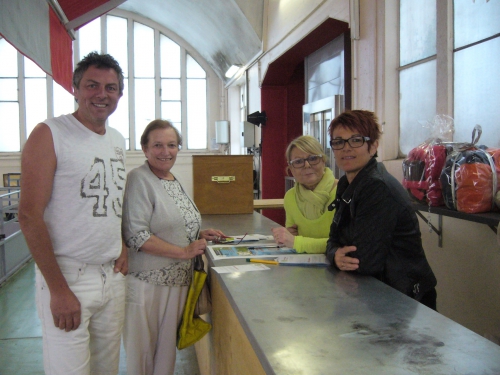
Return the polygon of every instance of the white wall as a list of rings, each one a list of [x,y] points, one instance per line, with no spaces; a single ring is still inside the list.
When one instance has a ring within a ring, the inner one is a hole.
[[[438,311],[479,334],[490,338],[495,337],[500,341],[500,271],[500,246],[494,232],[486,225],[445,217],[443,221],[443,248],[438,247],[436,234],[428,232],[428,226],[421,220],[421,227],[424,249],[438,280]],[[402,176],[402,159],[398,159],[399,119],[398,70],[398,0],[377,1],[369,0],[360,0],[360,39],[352,41],[352,70],[353,108],[371,110],[376,112],[383,127],[383,134],[379,150],[379,158],[393,175],[400,180]],[[259,62],[260,83],[264,78],[268,65],[325,20],[326,16],[349,22],[349,1],[336,0],[304,2],[269,0],[268,30],[264,40],[267,48]],[[250,93],[259,90],[259,85],[254,81],[250,81]],[[449,97],[445,97],[441,106],[448,108]],[[298,5],[297,11],[285,8],[289,5]],[[433,222],[437,223],[437,215],[431,215]]]
[[[193,186],[192,163],[192,155],[185,152],[181,150],[178,154],[176,162],[172,169],[172,173],[176,176],[183,185],[184,188],[189,196],[193,197]],[[133,169],[141,165],[145,162],[146,158],[142,152],[127,153],[126,168],[127,173]]]

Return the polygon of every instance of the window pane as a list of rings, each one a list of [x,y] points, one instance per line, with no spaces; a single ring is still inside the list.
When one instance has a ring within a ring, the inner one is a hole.
[[[128,60],[127,23],[127,19],[114,16],[106,16],[107,24],[107,52],[117,60],[123,71],[124,76],[128,78]]]
[[[436,54],[436,0],[400,0],[400,65],[403,66],[408,64]]]
[[[17,78],[0,78],[0,101],[17,101],[18,99],[18,89]]]
[[[46,78],[46,73],[38,66],[31,60],[25,57],[24,58],[24,67],[25,77],[41,77]]]
[[[328,97],[336,95],[343,94],[344,85],[343,82],[343,55],[338,55],[327,61],[324,61],[312,68],[311,76],[308,83],[309,87],[308,93],[310,101],[316,101]]]
[[[470,141],[473,128],[477,123],[482,126],[482,135],[479,143],[492,147],[500,147],[500,128],[499,124],[500,114],[499,100],[500,96],[500,72],[498,65],[500,58],[500,38],[491,40],[460,51],[454,54],[454,109],[455,129],[454,140],[459,142]]]
[[[162,102],[161,105],[161,118],[171,121],[173,123],[181,123],[181,103],[179,102]]]
[[[75,111],[75,103],[74,96],[72,95],[61,86],[54,81],[53,82],[53,96],[54,116],[57,117],[61,115],[72,113]]]
[[[0,138],[0,152],[20,152],[20,143],[19,120],[19,107],[18,103],[4,103],[0,102],[0,117],[3,121],[0,121],[0,134],[2,135]]]
[[[428,128],[422,128],[424,122],[433,120],[436,114],[436,61],[434,60],[404,70],[400,72],[400,147],[402,152],[406,154],[413,148],[426,140],[430,136],[430,132]]]
[[[0,71],[0,77],[18,77],[17,56],[17,50],[13,47],[4,39],[0,39],[0,54],[1,58]]]
[[[454,18],[455,40],[455,48],[470,44],[494,35],[500,33],[500,1],[494,1],[478,0],[474,1],[454,0]]]
[[[207,119],[206,96],[206,81],[201,79],[188,79],[187,82],[187,145],[187,149],[203,149],[207,148]]]
[[[79,51],[79,60],[80,60],[89,53],[94,51],[101,52],[101,35],[100,18],[98,18],[84,26],[78,31]]]
[[[113,114],[108,118],[108,122],[109,126],[113,127],[119,131],[124,137],[126,139],[127,149],[129,149],[130,141],[130,137],[129,106],[129,98],[128,91],[127,80],[125,80],[125,85],[123,95],[119,100],[117,108]]]
[[[154,77],[154,58],[155,54],[154,47],[154,30],[151,28],[136,22],[134,24],[134,61],[135,77],[145,77],[149,78]]]
[[[168,77],[171,78],[180,78],[181,71],[180,66],[180,46],[164,35],[160,34],[161,72],[161,77],[164,78]]]
[[[206,77],[206,73],[200,65],[188,54],[187,57],[186,61],[187,67],[186,66],[187,74],[187,78],[204,78]]]
[[[136,142],[136,150],[141,150],[140,138],[145,128],[155,117],[155,96],[154,79],[135,79],[135,120]]]
[[[162,79],[161,82],[161,100],[181,100],[181,96],[180,81],[179,79]]]
[[[26,131],[28,136],[37,124],[47,119],[47,99],[46,78],[30,78],[25,80],[26,118]]]

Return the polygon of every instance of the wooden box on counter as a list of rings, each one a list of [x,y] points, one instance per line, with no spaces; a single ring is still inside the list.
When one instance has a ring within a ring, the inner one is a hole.
[[[253,155],[193,155],[193,196],[195,203],[202,214],[244,214],[253,212]]]

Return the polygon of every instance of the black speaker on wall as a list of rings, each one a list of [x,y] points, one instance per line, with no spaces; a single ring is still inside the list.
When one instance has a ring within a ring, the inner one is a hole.
[[[262,113],[258,111],[254,112],[254,113],[247,115],[247,121],[255,125],[260,126],[260,125],[265,126],[267,120],[266,113],[264,110]]]

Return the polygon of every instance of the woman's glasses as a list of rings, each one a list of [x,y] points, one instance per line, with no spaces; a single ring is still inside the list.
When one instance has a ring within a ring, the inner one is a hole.
[[[330,145],[332,149],[336,150],[340,150],[344,148],[346,143],[349,143],[350,148],[358,148],[364,145],[365,141],[369,141],[371,137],[361,136],[353,136],[347,139],[337,138],[330,140]]]
[[[289,161],[288,164],[295,168],[303,168],[305,165],[306,160],[311,166],[317,164],[322,160],[322,156],[320,155],[312,155],[306,158],[300,158]]]

